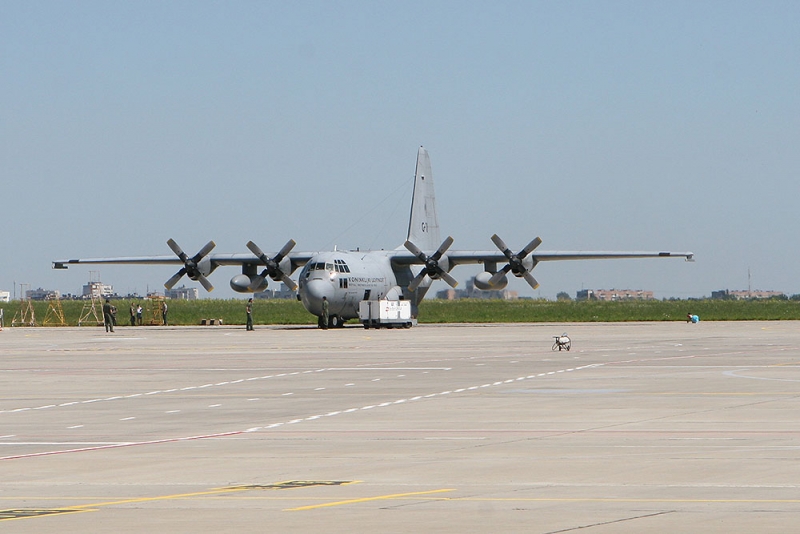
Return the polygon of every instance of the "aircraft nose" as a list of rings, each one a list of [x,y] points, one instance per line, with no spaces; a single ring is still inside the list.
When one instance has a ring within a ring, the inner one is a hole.
[[[311,313],[321,313],[321,304],[323,297],[327,297],[328,301],[331,301],[334,291],[333,286],[327,281],[319,279],[313,279],[306,282],[306,291],[310,304],[316,309]]]

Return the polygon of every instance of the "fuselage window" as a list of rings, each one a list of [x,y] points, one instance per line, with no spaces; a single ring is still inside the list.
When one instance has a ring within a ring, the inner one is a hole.
[[[334,270],[333,266],[334,265],[330,263],[326,263],[325,265],[324,263],[324,269],[328,271],[332,271]]]

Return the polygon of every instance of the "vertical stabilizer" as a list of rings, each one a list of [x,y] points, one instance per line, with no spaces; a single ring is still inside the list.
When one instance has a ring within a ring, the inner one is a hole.
[[[435,197],[434,186],[429,155],[426,149],[420,147],[418,153],[408,233],[407,239],[424,251],[434,251],[440,246],[440,236]]]

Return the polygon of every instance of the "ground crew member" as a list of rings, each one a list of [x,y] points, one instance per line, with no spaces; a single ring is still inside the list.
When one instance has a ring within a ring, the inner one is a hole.
[[[168,324],[167,319],[167,315],[168,307],[166,301],[162,301],[162,313],[163,325],[165,326]]]
[[[143,310],[141,305],[140,303],[137,307],[136,312],[136,317],[137,323],[140,327],[142,324],[142,318]]]
[[[250,331],[254,330],[253,324],[252,313],[252,305],[254,299],[250,298],[246,306],[246,331]]]
[[[323,296],[322,307],[322,314],[321,318],[322,322],[322,329],[328,329],[329,313],[329,304],[326,296]]]
[[[130,324],[131,326],[135,326],[136,322],[136,307],[133,301],[130,305]]]
[[[103,306],[103,310],[104,324],[106,332],[114,332],[114,325],[112,313],[112,307],[109,299],[106,299]]]

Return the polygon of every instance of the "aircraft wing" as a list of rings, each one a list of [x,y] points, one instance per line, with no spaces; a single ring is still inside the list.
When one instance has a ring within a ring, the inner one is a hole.
[[[266,287],[265,280],[266,275],[276,281],[283,281],[287,286],[295,289],[296,285],[289,276],[294,270],[306,264],[314,254],[309,252],[290,252],[295,243],[292,239],[276,254],[270,258],[252,242],[247,243],[252,253],[218,254],[209,254],[215,245],[212,240],[194,256],[190,257],[171,239],[167,242],[176,256],[153,256],[53,260],[53,269],[67,269],[69,265],[82,264],[124,264],[143,265],[148,264],[183,265],[164,285],[169,290],[185,275],[201,283],[207,291],[213,291],[213,285],[206,277],[220,265],[241,265],[245,281],[236,281],[248,290]],[[257,271],[261,267],[266,267],[259,276]]]
[[[52,264],[54,269],[67,269],[69,265],[80,264],[122,264],[143,265],[147,264],[158,265],[180,265],[184,263],[179,257],[175,256],[164,255],[158,256],[120,257],[68,259],[54,260]],[[258,266],[263,265],[260,259],[249,253],[234,253],[230,254],[212,254],[204,257],[214,266],[232,266],[253,265]],[[294,267],[300,267],[306,264],[314,253],[310,252],[299,252],[287,254]]]
[[[397,250],[391,254],[392,263],[399,266],[407,265],[424,264],[423,268],[409,284],[409,290],[413,291],[424,281],[425,277],[440,278],[455,288],[458,282],[448,273],[453,267],[463,264],[484,264],[485,272],[476,277],[476,285],[481,289],[491,289],[505,286],[505,276],[510,272],[518,277],[524,278],[534,290],[540,285],[530,272],[541,261],[655,258],[683,257],[688,261],[693,261],[693,252],[639,251],[534,251],[542,241],[538,238],[534,239],[521,251],[514,254],[498,236],[494,235],[492,239],[499,249],[494,251],[450,251],[449,247],[453,240],[449,236],[431,256],[420,250],[412,243],[406,242],[407,251]]]
[[[583,260],[653,258],[680,257],[692,262],[694,254],[690,252],[644,251],[541,251],[529,255],[535,262],[548,261]],[[500,251],[456,251],[447,251],[446,255],[451,267],[468,264],[491,263],[500,263],[507,262],[508,258]],[[392,262],[398,265],[404,265],[425,264],[422,260],[412,253],[398,249],[390,254]]]
[[[534,262],[549,261],[580,260],[615,259],[683,257],[688,261],[693,261],[693,252],[641,251],[542,251],[529,254]],[[509,258],[499,251],[449,251],[447,255],[451,265],[472,264],[488,262],[507,262]]]

